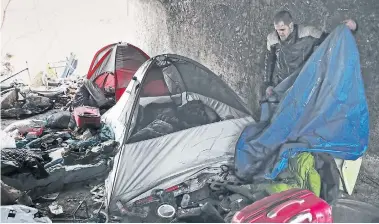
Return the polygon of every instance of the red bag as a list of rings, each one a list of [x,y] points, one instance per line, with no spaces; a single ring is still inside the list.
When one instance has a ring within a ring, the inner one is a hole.
[[[326,202],[308,190],[298,189],[289,190],[271,195],[248,206],[239,211],[233,216],[232,223],[284,223],[288,222],[301,223],[332,223],[332,215],[331,206]]]
[[[34,135],[37,137],[41,136],[43,134],[43,130],[45,130],[41,127],[36,127],[34,128],[30,128],[26,130],[28,131],[25,131],[29,134]]]
[[[100,128],[101,124],[101,118],[99,109],[94,107],[84,106],[79,107],[75,108],[73,112],[76,123],[76,125],[80,128],[90,128],[88,127],[95,128]]]

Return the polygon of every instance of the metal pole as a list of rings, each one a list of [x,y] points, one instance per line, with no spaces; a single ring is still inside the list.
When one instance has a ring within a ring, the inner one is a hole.
[[[26,68],[22,70],[4,79],[0,81],[0,83],[1,83],[19,74],[27,70],[30,71],[28,70],[30,69]]]
[[[26,62],[26,66],[28,66],[26,68],[28,72],[29,80],[29,82],[31,82],[31,78],[29,69],[27,60]]]

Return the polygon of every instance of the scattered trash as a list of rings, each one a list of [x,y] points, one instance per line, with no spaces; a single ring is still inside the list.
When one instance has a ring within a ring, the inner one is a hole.
[[[63,163],[63,159],[62,154],[64,152],[64,148],[55,148],[57,149],[53,149],[53,151],[49,153],[49,157],[51,158],[51,161],[48,163],[44,165],[45,169],[46,169],[53,166],[58,164],[62,164]]]
[[[91,131],[92,130],[88,129],[82,134],[83,135],[78,138],[81,140],[87,140],[93,136]]]
[[[63,207],[56,202],[53,202],[49,207],[51,213],[55,215],[58,215],[63,214]]]
[[[3,94],[1,100],[1,108],[3,109],[7,109],[12,108],[12,103],[17,100],[17,95],[18,93],[16,89],[11,89],[11,90]]]
[[[68,131],[64,132],[63,131],[61,132],[56,132],[47,134],[41,137],[30,142],[26,145],[26,148],[42,148],[46,150],[49,149],[57,147],[59,147],[63,140],[67,140],[71,138],[72,137],[70,133]]]
[[[103,203],[104,201],[104,191],[105,189],[104,184],[102,184],[95,186],[90,192],[92,195],[92,200],[96,202],[97,203]]]
[[[10,103],[11,107],[7,109],[5,109],[1,108],[1,118],[18,118],[42,113],[47,111],[48,110],[53,108],[53,104],[52,100],[47,97],[40,96],[36,94],[32,93],[19,93],[26,99],[19,100],[20,96],[19,98],[18,96],[16,101]]]
[[[83,206],[84,204],[85,208],[84,206],[86,217],[84,218],[89,219],[90,217],[89,211],[88,209],[88,205],[86,199],[88,198],[85,198],[85,199],[81,201],[77,208],[75,210],[73,214],[73,218],[75,222],[78,217],[78,213],[81,209]]]
[[[43,216],[43,214],[36,209],[34,208],[23,205],[10,205],[8,206],[1,206],[1,223],[51,223],[52,221],[47,217]]]
[[[71,76],[73,70],[67,68],[60,78],[55,73],[50,65],[47,73],[41,72],[40,76],[41,82],[28,86],[17,81],[8,85],[1,85],[1,119],[22,119],[12,123],[1,131],[1,143],[2,205],[18,203],[27,206],[36,206],[42,211],[55,216],[73,212],[63,202],[70,202],[75,206],[81,201],[78,207],[75,211],[73,219],[66,219],[65,215],[53,219],[64,221],[86,221],[105,222],[108,218],[106,214],[101,211],[104,203],[104,184],[99,185],[97,189],[87,190],[89,201],[81,200],[82,196],[65,199],[65,196],[59,197],[63,190],[69,189],[71,184],[75,186],[92,181],[97,177],[103,181],[105,176],[109,171],[118,144],[112,129],[100,121],[100,116],[115,104],[116,95],[114,87],[99,88],[93,80]],[[30,116],[43,113],[54,108],[62,111],[37,119],[24,119]],[[86,96],[82,99],[89,101],[79,105],[72,104],[81,97],[79,89],[86,90]],[[85,206],[87,217],[81,217],[76,213]],[[96,209],[94,215],[89,216],[93,210],[89,211],[95,203]],[[25,218],[23,222],[36,222]],[[44,202],[51,202],[50,206]],[[70,163],[70,157],[74,159]],[[33,204],[33,200],[39,202]],[[33,210],[34,214],[39,210]],[[96,179],[96,184],[100,183]],[[48,218],[47,222],[52,222]]]
[[[22,192],[21,196],[15,201],[19,204],[20,204],[28,206],[33,206],[34,204],[31,198],[28,194],[28,192]]]
[[[45,202],[51,201],[55,201],[58,197],[60,193],[58,192],[59,193],[54,193],[45,195],[39,198],[40,202],[41,200],[43,201],[47,201]]]

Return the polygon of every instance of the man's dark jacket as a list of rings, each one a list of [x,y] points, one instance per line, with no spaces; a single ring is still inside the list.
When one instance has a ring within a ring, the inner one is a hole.
[[[293,31],[285,41],[281,41],[276,31],[270,33],[267,37],[267,50],[265,54],[264,63],[263,80],[265,89],[269,86],[276,86],[282,81],[294,72],[297,68],[302,67],[317,46],[321,44],[328,34],[323,32],[312,26],[304,26],[295,24]]]

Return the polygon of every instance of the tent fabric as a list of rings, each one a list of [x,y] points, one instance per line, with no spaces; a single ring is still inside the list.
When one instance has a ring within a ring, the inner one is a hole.
[[[218,114],[221,119],[234,118],[239,118],[249,116],[249,114],[240,111],[228,105],[211,98],[203,96],[203,95],[190,92],[185,92],[187,93],[182,94],[182,102],[186,102],[186,100],[200,100],[206,105],[213,109]]]
[[[168,90],[167,94],[160,95],[160,91],[155,90],[150,92],[151,93],[155,91],[156,95],[152,94],[147,97],[167,96],[172,98],[175,95],[190,92],[194,94],[199,94],[211,100],[202,100],[205,104],[215,110],[214,106],[235,112],[231,114],[235,118],[240,115],[251,115],[250,111],[235,92],[221,80],[221,78],[202,65],[188,58],[177,55],[169,54],[155,56],[141,66],[137,71],[134,76],[137,80],[132,80],[128,86],[126,91],[120,99],[118,103],[105,114],[103,118],[119,131],[122,129],[121,134],[116,134],[116,140],[124,137],[125,131],[129,129],[127,126],[131,114],[133,115],[136,111],[132,111],[134,102],[138,101],[139,97],[144,97],[145,89],[145,85],[152,80],[158,80],[159,76],[164,86]],[[193,87],[197,85],[202,85],[206,90],[202,88],[196,89]],[[204,76],[203,80],[200,79],[198,73]],[[194,77],[195,82],[190,78],[183,78],[181,77]],[[191,89],[196,91],[187,91],[187,89]],[[189,100],[190,94],[185,98]],[[215,105],[207,105],[211,102]],[[197,93],[201,91],[203,93]]]
[[[87,73],[87,79],[90,79],[92,77],[93,73],[92,71],[94,71],[95,65],[99,64],[100,65],[99,61],[104,55],[106,53],[116,45],[116,43],[114,43],[105,46],[96,52],[91,63],[90,68],[89,66],[89,71]]]
[[[245,117],[250,115],[245,113],[244,113],[228,105],[211,98],[203,96],[199,94],[190,92],[185,92],[185,93],[168,96],[150,97],[141,97],[139,104],[144,107],[151,103],[159,103],[180,102],[177,104],[182,104],[188,101],[195,100],[199,100],[207,106],[214,110],[222,120],[229,118],[240,118]]]
[[[264,179],[273,179],[287,166],[288,158],[293,157],[296,153],[306,151],[315,153],[320,152],[328,153],[334,157],[349,160],[354,160],[362,156],[367,149],[369,132],[369,115],[360,68],[359,54],[352,32],[342,25],[335,29],[321,45],[315,51],[299,73],[291,75],[274,89],[280,102],[277,106],[265,102],[262,107],[263,121],[250,125],[243,131],[236,147],[235,163],[236,175],[243,179],[257,181]]]
[[[114,43],[106,46],[99,50],[95,55],[90,67],[87,75],[87,79],[97,84],[101,88],[109,87],[113,87],[115,90],[116,101],[120,98],[132,78],[134,74],[138,69],[145,61],[149,59],[149,56],[140,49],[134,46],[127,43]]]
[[[101,54],[99,54],[99,58],[96,61],[98,62],[92,67],[91,67],[87,77],[89,80],[94,81],[97,77],[106,72],[112,72],[114,69],[109,66],[108,65],[108,70],[106,69],[105,68],[109,62],[110,62],[111,65],[110,58],[112,56],[113,48],[107,50]]]
[[[107,202],[111,211],[116,209],[115,204],[118,199],[127,202],[139,196],[156,187],[162,187],[180,183],[198,171],[208,167],[217,166],[227,162],[233,165],[234,146],[244,127],[250,123],[255,122],[248,108],[233,90],[228,86],[215,74],[200,64],[190,59],[178,55],[164,54],[150,59],[139,68],[122,96],[115,106],[108,111],[102,116],[102,120],[112,127],[115,134],[115,139],[121,143],[119,151],[115,158],[113,169],[106,182]],[[165,135],[160,137],[134,143],[125,144],[130,136],[136,121],[138,110],[141,106],[154,102],[168,102],[174,102],[178,105],[183,105],[192,100],[200,100],[206,105],[222,115],[222,118],[227,120],[200,126]],[[160,81],[168,92],[162,95],[159,90],[149,90],[149,96],[145,96],[145,88],[151,80]],[[183,152],[186,156],[184,161]]]
[[[219,168],[221,164],[226,164],[233,165],[234,146],[241,132],[246,125],[255,121],[250,117],[223,121],[184,130],[156,138],[130,144],[125,144],[117,155],[116,154],[114,165],[121,161],[118,167],[113,169],[106,182],[107,196],[110,211],[117,209],[115,206],[117,200],[127,202],[133,199],[150,190],[154,188],[166,188],[180,183],[188,179],[189,177],[205,168],[214,166]],[[114,186],[112,195],[111,187]]]
[[[157,58],[157,63],[161,65],[165,81],[169,87],[170,93],[174,94],[187,91],[197,93],[214,99],[229,105],[238,110],[245,113],[251,114],[250,110],[245,105],[240,98],[224,81],[211,71],[202,65],[188,58],[186,58],[176,55],[166,55],[163,59]]]
[[[144,81],[144,86],[143,84],[141,96],[142,97],[161,96],[165,96],[172,95],[169,90],[165,81],[164,76],[162,69],[154,65],[149,69],[149,72]]]

